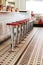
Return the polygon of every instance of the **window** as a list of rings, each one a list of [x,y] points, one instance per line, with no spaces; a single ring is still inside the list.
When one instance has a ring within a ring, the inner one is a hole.
[[[43,2],[41,1],[31,1],[33,0],[29,1],[27,0],[26,3],[26,10],[34,11],[34,13],[36,13],[40,14],[41,13],[42,15],[43,11]]]

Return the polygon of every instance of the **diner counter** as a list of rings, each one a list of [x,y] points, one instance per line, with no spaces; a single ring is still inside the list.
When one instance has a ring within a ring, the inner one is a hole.
[[[6,24],[7,23],[15,22],[18,21],[29,18],[31,21],[30,17],[31,19],[30,13],[28,12],[8,12],[4,11],[6,12],[2,11],[4,12],[0,12],[0,35],[2,35],[7,33],[11,30],[10,29]]]
[[[25,13],[26,14],[23,14],[19,12],[0,12],[0,23],[3,23],[14,22],[27,18],[29,18],[29,14]]]
[[[31,17],[29,16],[31,15],[27,13],[27,12],[23,14],[24,13],[16,12],[11,12],[1,11],[0,14],[0,32],[1,30],[0,35],[5,33],[8,32],[9,32],[9,27],[5,25],[7,24],[5,23],[9,23],[18,21],[23,19]]]

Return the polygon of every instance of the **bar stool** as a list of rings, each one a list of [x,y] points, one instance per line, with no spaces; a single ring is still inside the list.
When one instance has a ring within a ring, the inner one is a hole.
[[[17,43],[21,43],[20,42],[22,38],[22,26],[23,22],[21,21],[16,21],[18,24],[19,22],[18,31]]]
[[[29,31],[29,18],[27,18],[27,34]]]
[[[29,22],[29,26],[30,26],[29,30],[30,32],[33,28],[33,22],[30,18]]]
[[[33,20],[31,20],[30,28],[32,28],[30,30],[34,29],[33,28]]]
[[[21,21],[16,21],[20,24],[19,27],[19,31],[18,38],[18,42],[19,44],[22,39],[23,41],[24,33],[24,20],[19,20]]]
[[[19,20],[21,21],[16,21],[17,24],[18,23],[20,25],[16,26],[16,43],[15,41],[16,44],[20,43],[20,42],[22,39],[24,34],[23,33],[23,26],[24,20]],[[14,24],[16,22],[13,22],[11,23]]]
[[[25,38],[26,34],[26,19],[24,19],[23,22],[23,40]]]
[[[16,47],[17,37],[18,39],[17,35],[18,37],[18,29],[19,23],[15,22],[16,23],[8,23],[5,25],[11,26],[11,51],[14,51],[14,47]],[[14,36],[14,27],[16,27],[16,39]]]
[[[27,20],[27,33],[30,32],[30,22],[28,17]]]

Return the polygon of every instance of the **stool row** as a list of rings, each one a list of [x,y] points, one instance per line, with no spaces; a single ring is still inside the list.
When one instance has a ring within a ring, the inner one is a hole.
[[[11,29],[11,51],[14,51],[14,47],[16,47],[18,43],[19,43],[25,38],[27,33],[31,31],[33,28],[33,20],[31,20],[28,18],[26,19],[25,19],[18,21],[10,23],[7,23],[8,27],[9,25]],[[15,33],[17,34],[14,34]]]

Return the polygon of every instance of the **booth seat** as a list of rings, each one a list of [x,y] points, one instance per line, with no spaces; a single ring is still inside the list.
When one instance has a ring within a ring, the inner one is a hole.
[[[43,24],[43,22],[41,18],[39,21],[39,24]]]

